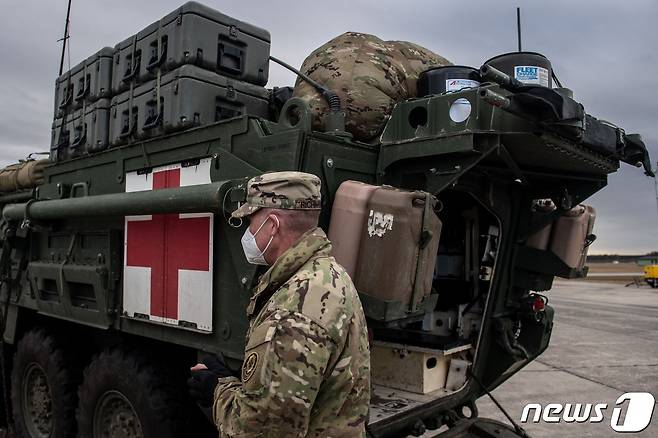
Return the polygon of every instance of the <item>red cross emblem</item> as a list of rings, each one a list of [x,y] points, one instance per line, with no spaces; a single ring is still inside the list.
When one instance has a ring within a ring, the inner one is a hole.
[[[211,254],[212,242],[212,214],[200,215],[161,214],[148,217],[134,217],[126,219],[125,242],[125,252],[124,310],[128,311],[129,316],[143,315],[147,312],[149,319],[174,323],[180,320],[201,324],[205,329],[209,329],[212,313],[209,318],[207,313],[212,302]],[[181,187],[181,172],[184,168],[170,166],[164,170],[155,169],[150,176],[153,190]],[[147,280],[151,288],[144,287]],[[142,174],[135,178],[145,178]],[[182,280],[183,272],[187,274]]]

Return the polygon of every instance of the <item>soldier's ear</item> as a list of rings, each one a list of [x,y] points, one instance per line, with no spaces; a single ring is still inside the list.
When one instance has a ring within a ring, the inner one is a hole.
[[[279,231],[280,227],[280,221],[277,215],[271,214],[270,217],[272,218],[273,226],[272,235]]]

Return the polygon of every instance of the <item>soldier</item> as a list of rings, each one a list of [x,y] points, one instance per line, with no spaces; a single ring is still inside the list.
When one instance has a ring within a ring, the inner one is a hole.
[[[250,263],[270,266],[254,290],[247,312],[250,324],[246,339],[245,357],[239,377],[235,376],[221,360],[215,359],[192,367],[192,377],[189,381],[191,393],[201,405],[212,406],[213,418],[222,436],[304,437],[364,437],[370,396],[370,370],[368,337],[365,317],[357,293],[349,276],[330,254],[331,244],[322,230],[317,227],[321,203],[319,178],[314,175],[298,172],[274,172],[253,178],[248,182],[246,202],[231,215],[236,218],[249,218],[250,223],[242,239],[245,256]]]

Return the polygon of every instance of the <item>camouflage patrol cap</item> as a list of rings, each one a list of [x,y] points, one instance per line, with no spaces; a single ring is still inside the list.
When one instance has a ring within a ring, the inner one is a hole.
[[[306,210],[319,210],[321,206],[320,180],[317,176],[308,173],[292,171],[266,173],[250,179],[247,184],[246,202],[232,213],[232,217],[237,218],[248,216],[263,208]]]

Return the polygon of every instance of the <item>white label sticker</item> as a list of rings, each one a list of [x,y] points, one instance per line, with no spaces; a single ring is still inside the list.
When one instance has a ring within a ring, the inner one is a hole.
[[[392,228],[394,220],[394,215],[389,213],[375,212],[377,211],[370,210],[367,228],[369,236],[371,237],[375,236],[379,237],[383,237],[386,232],[393,229]]]
[[[549,74],[547,69],[542,67],[534,66],[514,66],[514,78],[525,84],[538,85],[548,87],[549,83]]]
[[[476,88],[481,84],[477,81],[468,79],[446,79],[446,91],[448,92],[455,91],[459,91],[466,88]]]

